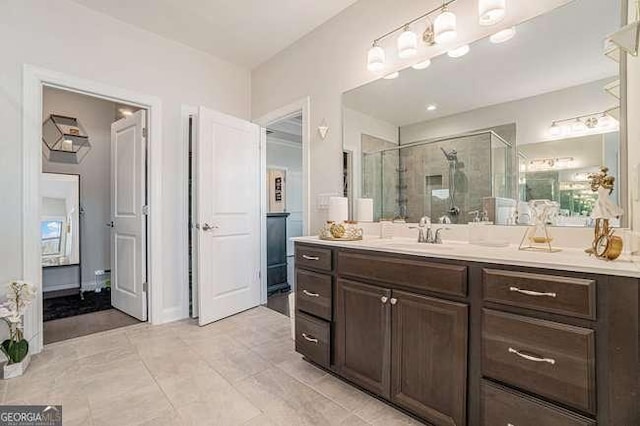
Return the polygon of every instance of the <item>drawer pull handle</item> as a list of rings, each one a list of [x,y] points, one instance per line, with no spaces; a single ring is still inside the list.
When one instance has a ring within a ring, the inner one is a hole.
[[[513,292],[517,292],[523,294],[531,296],[535,296],[538,297],[543,296],[555,298],[558,296],[555,292],[541,292],[526,290],[521,289],[517,287],[511,287],[510,286],[509,291]]]
[[[554,359],[550,358],[542,358],[529,355],[523,353],[513,348],[509,347],[507,352],[515,354],[520,357],[530,361],[537,362],[545,362],[554,365],[556,361]]]
[[[307,260],[315,261],[319,261],[320,259],[319,257],[315,256],[302,255],[303,258]]]
[[[305,289],[303,289],[303,293],[307,296],[312,297],[318,297],[321,296],[317,293],[314,293],[310,292]]]
[[[312,343],[317,344],[319,343],[319,340],[315,338],[309,336],[305,333],[302,333],[303,338],[308,341]]]

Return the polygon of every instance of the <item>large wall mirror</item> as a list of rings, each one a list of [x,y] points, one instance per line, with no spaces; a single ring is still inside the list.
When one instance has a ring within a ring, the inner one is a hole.
[[[558,211],[553,224],[560,226],[589,226],[595,198],[587,182],[587,175],[605,165],[616,179],[616,190],[611,197],[626,210],[626,167],[620,154],[626,152],[626,139],[619,130],[625,128],[625,94],[624,56],[605,45],[605,38],[622,26],[624,0],[574,0],[514,27],[515,35],[507,41],[485,38],[471,44],[469,52],[462,57],[437,56],[426,69],[406,68],[394,79],[382,78],[343,94],[344,132],[344,150],[351,153],[350,194],[353,198],[374,198],[374,219],[399,218],[413,223],[423,216],[449,223],[469,223],[482,211],[496,224],[528,224],[530,220],[527,202],[536,199],[548,199],[557,203]]]
[[[75,174],[42,173],[41,182],[41,223],[40,227],[42,251],[42,266],[46,267],[80,265],[80,176]]]

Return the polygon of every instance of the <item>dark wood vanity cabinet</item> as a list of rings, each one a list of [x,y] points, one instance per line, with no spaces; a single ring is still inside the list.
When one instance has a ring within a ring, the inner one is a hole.
[[[297,315],[296,350],[310,360],[432,425],[535,426],[633,426],[640,425],[639,360],[639,331],[640,279],[459,261],[296,243]]]

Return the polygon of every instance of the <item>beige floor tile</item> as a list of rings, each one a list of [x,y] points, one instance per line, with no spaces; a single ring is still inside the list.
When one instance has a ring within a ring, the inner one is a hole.
[[[186,425],[198,426],[211,425],[230,425],[241,425],[245,423],[249,420],[261,414],[260,410],[251,404],[243,397],[226,397],[220,398],[221,395],[217,395],[214,399],[204,402],[198,402],[182,405],[176,408],[181,418]]]
[[[276,423],[265,414],[261,414],[255,417],[254,417],[243,424],[243,426],[278,426],[278,423]]]
[[[370,424],[359,417],[355,415],[352,414],[340,423],[340,426],[366,426],[370,425]]]
[[[97,426],[108,425],[115,425],[119,426],[140,424],[162,416],[173,409],[168,400],[158,386],[155,384],[139,387],[129,392],[119,394],[114,392],[111,396],[96,401],[92,400],[90,406],[93,424]]]
[[[294,356],[281,363],[277,364],[277,367],[298,380],[313,387],[317,383],[327,375],[325,371],[302,359],[300,354],[295,353]]]
[[[377,402],[376,399],[335,377],[333,375],[328,374],[311,386],[316,390],[337,403],[349,411],[355,412],[366,406],[366,404],[372,401]]]
[[[392,425],[405,426],[422,425],[422,423],[406,415],[383,402],[373,398],[372,398],[361,406],[361,407],[354,411],[354,414],[371,424],[377,426],[383,426]]]
[[[302,425],[330,425],[339,424],[350,415],[348,411],[329,399],[320,394],[301,382],[286,374],[277,368],[272,368],[261,373],[246,379],[236,385],[238,389],[248,397],[251,402],[258,406],[273,421],[279,424]]]
[[[262,358],[257,354],[248,349],[230,349],[220,354],[208,355],[204,355],[204,359],[208,364],[211,367],[232,383],[234,383],[261,372],[271,367],[270,363]]]

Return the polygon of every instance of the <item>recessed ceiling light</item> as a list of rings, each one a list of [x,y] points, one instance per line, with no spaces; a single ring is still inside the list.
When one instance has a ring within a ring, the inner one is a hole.
[[[490,39],[491,43],[497,44],[505,42],[511,39],[515,36],[516,32],[516,31],[515,27],[511,27],[506,29],[505,29],[498,32],[490,36]]]
[[[435,111],[437,108],[437,106],[433,104],[431,104],[427,106],[427,111]]]
[[[399,72],[395,71],[397,72],[393,72],[384,76],[383,78],[387,80],[391,80],[395,79],[399,77]]]
[[[459,47],[451,50],[447,53],[449,57],[454,58],[459,58],[469,53],[470,49],[469,45],[463,45]]]
[[[428,68],[431,64],[431,60],[429,59],[427,59],[425,60],[412,65],[412,68],[418,70],[422,70]]]

